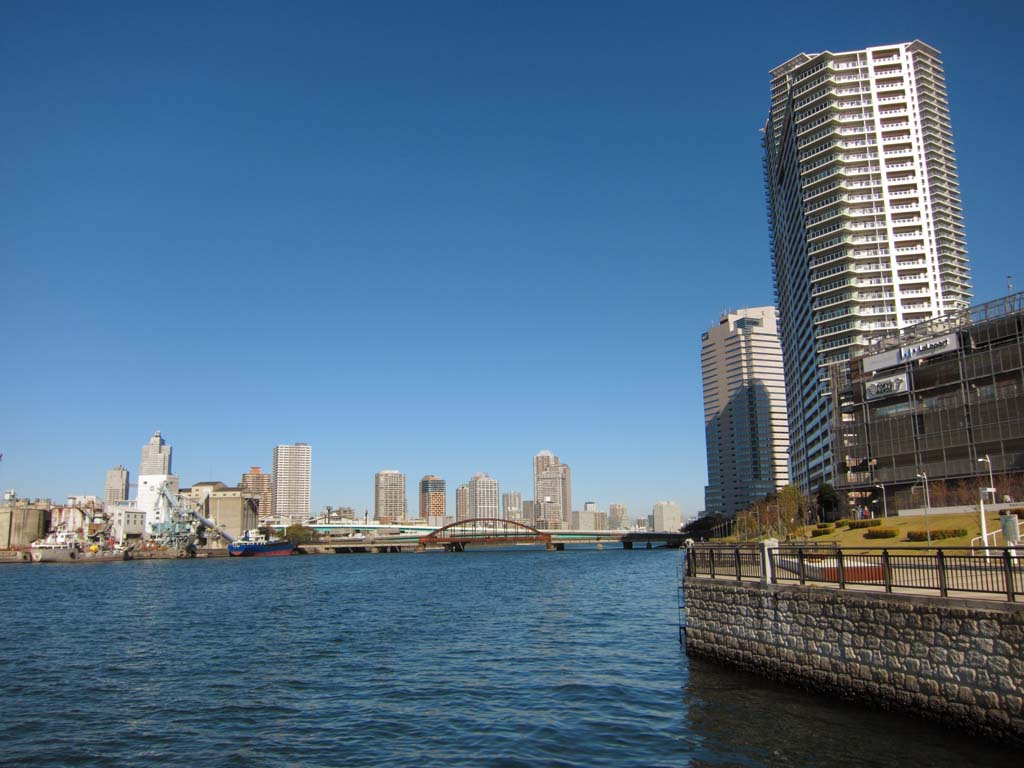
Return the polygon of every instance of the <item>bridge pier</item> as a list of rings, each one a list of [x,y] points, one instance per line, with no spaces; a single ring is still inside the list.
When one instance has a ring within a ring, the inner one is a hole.
[[[602,551],[603,549],[603,542],[599,542],[596,544],[596,548],[598,551]]]
[[[633,548],[633,542],[624,540],[623,542],[622,540],[622,545],[624,550],[632,550]]]
[[[565,547],[565,544],[560,542],[547,542],[546,547],[547,551],[564,551]]]

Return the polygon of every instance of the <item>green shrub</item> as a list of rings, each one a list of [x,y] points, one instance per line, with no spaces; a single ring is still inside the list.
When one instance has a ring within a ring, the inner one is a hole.
[[[816,526],[817,530],[818,529],[828,530],[832,528],[832,524],[830,523],[820,523],[816,524]]]
[[[849,525],[850,520],[845,518],[837,520],[834,524],[837,530],[841,527]]]
[[[849,521],[849,528],[852,530],[875,527],[881,525],[882,521],[881,519],[869,519],[867,520],[853,520]]]
[[[866,539],[873,539],[894,538],[898,536],[899,532],[898,528],[888,527],[874,527],[870,530],[867,530],[864,535]]]
[[[827,529],[817,528],[811,531],[811,538],[827,535],[833,532],[830,528]]]
[[[936,541],[951,538],[959,538],[967,535],[967,529],[939,529],[931,531],[930,535],[931,541]],[[907,532],[907,540],[915,542],[923,542],[928,540],[928,532],[924,530],[913,530]]]

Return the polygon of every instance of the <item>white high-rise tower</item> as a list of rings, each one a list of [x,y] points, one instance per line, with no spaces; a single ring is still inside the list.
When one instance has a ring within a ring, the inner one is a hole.
[[[872,337],[967,306],[971,296],[966,250],[944,77],[938,51],[919,41],[834,53],[800,54],[772,70],[770,114],[764,128],[763,145],[780,339],[784,356],[793,481],[807,493],[834,476],[829,436],[831,404],[825,396],[826,366],[865,352]]]
[[[471,518],[499,518],[499,485],[497,480],[484,473],[476,473],[468,483],[468,513]]]
[[[274,516],[283,522],[301,523],[308,519],[310,514],[311,447],[303,442],[292,445],[279,445],[274,448],[273,459],[273,501]]]

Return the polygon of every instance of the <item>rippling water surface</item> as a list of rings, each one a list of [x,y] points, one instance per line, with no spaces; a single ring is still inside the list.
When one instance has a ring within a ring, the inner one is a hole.
[[[677,551],[572,550],[560,553],[521,549],[457,554],[369,555],[0,567],[0,765],[46,766],[759,766],[1018,765],[1011,752],[910,719],[835,703],[685,657],[677,643]]]

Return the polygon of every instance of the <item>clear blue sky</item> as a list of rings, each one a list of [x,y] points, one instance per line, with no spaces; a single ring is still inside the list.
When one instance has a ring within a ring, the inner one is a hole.
[[[273,445],[301,441],[313,445],[313,503],[372,508],[373,472],[392,467],[408,474],[411,509],[418,477],[436,472],[453,488],[480,470],[531,497],[531,456],[547,447],[574,467],[574,501],[625,502],[639,516],[657,499],[677,499],[689,515],[702,508],[706,476],[699,363],[699,336],[725,309],[773,302],[758,132],[768,109],[768,70],[801,51],[840,50],[920,38],[944,52],[976,300],[1001,296],[1010,272],[1024,288],[1019,232],[1022,189],[1016,139],[1024,122],[1020,58],[1021,5],[906,1],[799,9],[762,4],[413,2],[403,3],[3,3],[0,7],[0,279],[4,308],[0,486],[31,497],[102,492],[105,469],[121,462],[136,474],[141,446],[158,427],[174,446],[174,467],[185,484],[213,478],[235,483],[250,465],[270,466]]]

